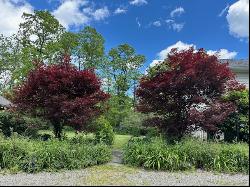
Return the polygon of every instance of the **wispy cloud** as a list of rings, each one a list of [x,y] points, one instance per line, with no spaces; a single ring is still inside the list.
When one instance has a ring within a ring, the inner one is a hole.
[[[227,5],[218,15],[219,17],[223,16],[226,11],[228,10],[229,6],[229,4],[227,4]]]
[[[117,8],[114,12],[114,14],[124,14],[128,11],[126,9],[122,8],[118,7],[120,8]]]
[[[139,29],[141,26],[141,24],[137,16],[136,18],[136,22],[138,26]]]
[[[184,28],[185,23],[173,23],[172,26],[173,30],[179,32]]]
[[[136,6],[140,6],[148,4],[147,0],[133,0],[129,2],[130,4]]]
[[[105,7],[95,10],[92,14],[94,19],[98,21],[101,20],[105,19],[105,18],[109,17],[110,13],[107,7],[105,5]]]
[[[179,7],[177,8],[172,11],[171,10],[170,16],[173,17],[179,16],[184,13],[185,13],[185,11],[183,7]]]
[[[178,23],[174,20],[172,19],[169,19],[165,20],[166,23],[167,24],[169,29],[173,29],[175,31],[179,32],[184,28],[185,24],[186,23]]]
[[[160,21],[156,21],[151,24],[157,27],[160,27],[162,25]]]

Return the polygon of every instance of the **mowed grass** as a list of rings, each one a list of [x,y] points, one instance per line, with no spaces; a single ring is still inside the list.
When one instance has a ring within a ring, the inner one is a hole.
[[[114,138],[113,149],[118,150],[122,150],[123,148],[128,142],[132,136],[130,135],[120,135],[116,134]],[[66,137],[71,138],[72,138],[76,136],[76,133],[73,131],[64,131],[64,132],[66,136]],[[53,131],[49,130],[41,130],[40,129],[39,134],[51,134],[49,135],[54,136]],[[94,136],[93,133],[89,133],[85,135],[88,137],[92,137]]]
[[[77,134],[76,135],[75,131],[63,131],[63,134],[65,134],[67,138],[72,138],[76,136]],[[52,130],[41,130],[37,133],[41,135],[46,134],[50,134],[53,138],[54,136],[54,134]],[[84,135],[87,135],[85,136],[91,137],[92,136],[93,138],[93,133],[89,133]],[[79,135],[82,134],[84,133],[79,133]]]
[[[119,150],[123,149],[123,148],[128,142],[132,136],[130,135],[115,135],[113,147],[113,149]]]

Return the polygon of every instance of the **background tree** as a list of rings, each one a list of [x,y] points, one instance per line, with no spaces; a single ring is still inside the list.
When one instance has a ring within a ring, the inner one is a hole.
[[[57,50],[55,45],[56,45],[64,31],[64,29],[57,19],[47,11],[34,11],[34,14],[32,14],[24,13],[22,17],[24,20],[24,22],[20,24],[19,34],[20,36],[20,41],[23,47],[25,48],[29,48],[31,53],[31,60],[48,60],[49,62],[52,60],[54,51],[52,50]]]
[[[151,120],[151,124],[154,124],[161,128],[169,137],[177,138],[181,138],[184,134],[194,130],[200,127],[207,131],[212,132],[217,130],[216,124],[217,125],[225,120],[228,115],[235,110],[233,103],[221,103],[221,97],[229,88],[229,82],[230,80],[234,81],[234,75],[227,65],[229,64],[221,64],[215,56],[209,56],[202,48],[196,52],[192,47],[189,50],[178,52],[177,49],[172,50],[167,59],[163,63],[163,67],[159,73],[154,72],[154,75],[148,74],[141,79],[139,88],[137,91],[137,95],[139,98],[139,103],[138,107],[139,111],[146,113],[152,113],[156,116]],[[209,124],[203,119],[209,119]],[[216,111],[216,112],[212,119],[212,114]]]
[[[60,139],[63,126],[65,124],[73,126],[77,130],[87,130],[87,123],[94,117],[101,113],[100,103],[108,99],[108,95],[101,90],[101,82],[91,70],[86,70],[80,71],[70,64],[69,63],[69,56],[65,56],[63,63],[51,65],[39,65],[36,69],[31,71],[27,79],[24,83],[15,89],[15,98],[13,102],[16,104],[17,108],[24,111],[31,112],[34,114],[39,115],[49,120],[54,127],[55,136]]]
[[[100,64],[102,61],[103,56],[104,58],[104,39],[101,34],[98,33],[94,28],[87,26],[83,29],[83,30],[78,33],[78,40],[77,53],[79,68],[80,71],[81,67],[85,68],[83,69],[93,68],[97,68]]]
[[[15,78],[16,76],[15,72],[18,71],[19,64],[20,58],[21,60],[20,49],[20,44],[17,39],[16,35],[12,35],[8,37],[6,37],[2,35],[0,35],[0,75],[1,83],[0,92],[5,93],[12,88],[16,80]]]
[[[134,49],[134,48],[127,44],[122,44],[124,45],[120,45],[116,48],[112,48],[109,52],[109,58],[110,60],[108,66],[108,71],[112,79],[113,85],[113,94],[116,98],[113,101],[113,107],[116,107],[115,111],[120,111],[118,112],[122,115],[115,116],[118,120],[117,121],[116,127],[117,125],[118,127],[123,119],[124,112],[126,108],[130,108],[130,110],[133,106],[131,100],[128,93],[130,90],[130,96],[132,95],[131,87],[132,85],[136,85],[136,81],[140,74],[139,70],[142,65],[145,61],[145,57],[142,55],[137,55]]]

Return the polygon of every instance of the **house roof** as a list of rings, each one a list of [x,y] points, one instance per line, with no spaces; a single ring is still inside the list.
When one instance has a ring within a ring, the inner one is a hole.
[[[10,106],[12,103],[8,100],[1,96],[0,97],[0,106],[6,107],[10,107]]]

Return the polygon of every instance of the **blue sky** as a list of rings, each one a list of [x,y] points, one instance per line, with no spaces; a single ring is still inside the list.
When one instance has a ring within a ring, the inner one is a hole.
[[[176,47],[185,48],[192,45],[196,48],[204,48],[212,54],[218,51],[221,58],[227,58],[244,59],[249,58],[249,0],[87,0],[0,0],[0,8],[5,11],[1,12],[0,17],[4,16],[7,20],[0,19],[0,31],[6,35],[15,31],[16,27],[9,24],[11,18],[16,20],[16,24],[18,25],[20,15],[22,11],[26,11],[31,12],[36,9],[43,10],[48,10],[57,17],[66,28],[71,31],[78,31],[88,25],[95,27],[105,38],[105,46],[107,51],[112,48],[120,44],[127,43],[132,45],[136,49],[137,53],[145,55],[147,60],[145,67],[149,66],[154,60],[162,60],[166,55],[171,47]]]

